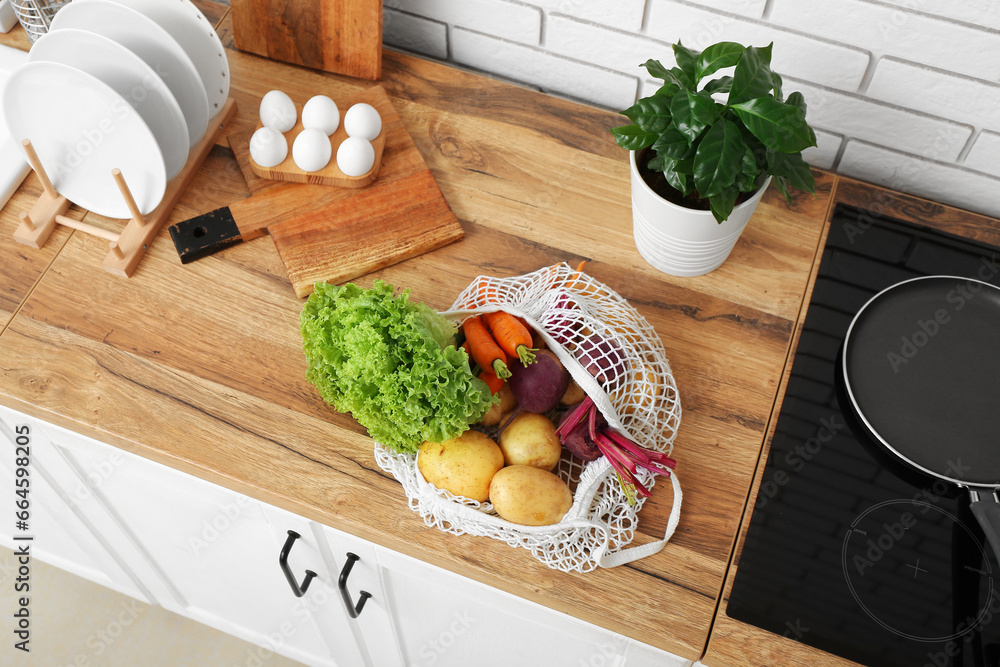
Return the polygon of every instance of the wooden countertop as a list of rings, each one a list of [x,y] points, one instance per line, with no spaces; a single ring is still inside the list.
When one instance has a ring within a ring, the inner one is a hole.
[[[357,280],[363,286],[380,277],[436,309],[444,309],[477,274],[516,276],[557,262],[589,260],[586,271],[622,294],[652,323],[666,345],[684,411],[674,451],[685,496],[680,528],[662,552],[629,565],[585,574],[564,574],[544,567],[527,552],[487,538],[457,537],[428,528],[408,507],[400,485],[375,465],[371,440],[352,419],[332,411],[307,381],[297,322],[301,307],[269,238],[248,242],[182,266],[165,227],[129,280],[102,271],[107,242],[60,227],[41,251],[17,245],[12,238],[18,216],[41,190],[33,173],[0,214],[0,403],[663,649],[693,660],[705,651],[787,361],[839,178],[817,171],[817,195],[799,194],[790,207],[770,189],[729,260],[720,269],[699,278],[673,278],[644,263],[632,242],[627,154],[615,145],[607,128],[621,124],[621,116],[387,50],[383,64],[383,85],[466,231],[465,240]],[[278,63],[234,50],[227,6],[198,2],[227,45],[237,113],[226,132],[253,129],[260,96],[277,87],[299,100],[321,93],[337,98],[373,84]],[[214,148],[167,225],[250,196],[232,153],[224,142]],[[634,545],[662,538],[672,499],[670,484],[659,484],[642,512]],[[734,663],[737,642],[785,646],[782,639],[722,622],[717,665]],[[71,208],[92,223],[116,230],[122,223]],[[0,42],[29,48],[19,26]],[[878,192],[849,182],[858,193]]]

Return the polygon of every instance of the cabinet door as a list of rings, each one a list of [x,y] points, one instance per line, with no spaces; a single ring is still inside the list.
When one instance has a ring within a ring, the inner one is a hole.
[[[334,665],[309,611],[289,591],[277,559],[282,545],[276,542],[259,502],[235,492],[65,430],[48,427],[51,442],[92,483],[91,491],[113,515],[118,531],[113,548],[138,552],[138,558],[148,564],[147,579],[154,579],[160,588],[156,600],[166,608],[259,645],[257,659],[265,661],[272,651],[311,665]],[[109,465],[110,456],[117,454],[114,465]]]
[[[387,662],[382,656],[388,645],[390,653],[395,651],[391,630],[381,633],[377,645],[365,648],[363,631],[379,613],[381,595],[373,565],[375,561],[372,546],[360,540],[354,542],[330,541],[322,526],[297,515],[267,504],[261,504],[278,542],[287,543],[290,530],[299,536],[292,539],[288,557],[289,574],[300,586],[307,570],[314,573],[301,600],[312,616],[337,665],[345,667],[395,667],[399,662]],[[373,598],[366,599],[360,615],[352,619],[338,587],[340,573],[348,551],[360,557],[354,563],[347,579],[353,602],[357,602],[360,590],[373,591]],[[288,597],[293,595],[290,583],[286,590]]]
[[[0,406],[0,488],[5,490],[4,498],[9,498],[10,505],[4,509],[5,520],[0,523],[0,543],[14,550],[25,543],[13,538],[30,536],[30,552],[34,558],[144,602],[149,602],[149,597],[137,584],[134,578],[97,537],[83,512],[89,496],[78,478],[65,468],[35,419]],[[27,529],[16,530],[13,509],[14,500],[28,500]],[[18,467],[27,469],[27,483],[18,488],[27,490],[26,497],[12,495]],[[69,485],[60,486],[60,475],[70,474]],[[27,466],[19,465],[19,459],[28,458]]]
[[[686,667],[691,662],[644,645],[604,629],[389,550],[378,548],[377,552],[388,602],[406,665],[457,667],[474,664],[484,667],[518,665],[556,665],[620,667],[643,667],[654,664],[664,667]]]
[[[625,667],[693,667],[696,663],[634,640],[629,640],[629,645],[626,655]]]
[[[379,549],[378,556],[384,582],[406,664],[432,665],[442,667],[461,666],[479,661],[481,665],[549,664],[568,665],[589,665],[594,658],[604,665],[622,665],[628,642],[623,637],[484,585],[391,551]]]

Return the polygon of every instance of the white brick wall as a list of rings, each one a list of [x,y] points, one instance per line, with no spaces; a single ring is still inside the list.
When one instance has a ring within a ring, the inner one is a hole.
[[[785,91],[800,90],[805,96],[819,145],[804,153],[810,164],[972,210],[1000,217],[1000,2],[993,0],[839,0],[830,2],[801,0],[385,0],[385,38],[387,46],[454,63],[560,95],[618,111],[659,87],[638,64],[652,57],[672,66],[670,44],[678,39],[697,50],[723,39],[758,45],[774,41],[773,67],[786,78]]]

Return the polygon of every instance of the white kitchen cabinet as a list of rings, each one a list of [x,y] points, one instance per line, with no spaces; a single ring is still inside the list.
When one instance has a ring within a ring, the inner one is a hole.
[[[371,658],[365,646],[364,629],[358,621],[370,622],[380,613],[378,596],[367,599],[358,620],[351,618],[338,588],[339,575],[348,552],[354,553],[362,559],[355,563],[348,578],[352,589],[360,582],[363,586],[356,590],[375,590],[364,575],[365,567],[362,563],[374,560],[370,545],[358,544],[337,538],[329,539],[319,524],[273,506],[261,504],[270,523],[275,539],[283,545],[289,540],[289,530],[299,536],[292,540],[287,562],[292,577],[300,587],[307,571],[314,573],[301,600],[313,619],[338,665],[351,666],[390,667],[390,663],[381,662],[378,658],[391,634],[376,635],[376,650]],[[285,584],[289,596],[293,595],[290,584]],[[388,620],[387,614],[380,612]]]
[[[510,665],[561,665],[575,667],[689,667],[691,662],[558,612],[392,551],[378,548],[377,553],[384,589],[397,633],[397,639],[406,667],[461,667],[472,664],[488,667],[506,667]]]
[[[106,528],[108,539],[142,570],[144,582],[155,591],[155,600],[166,608],[261,646],[259,658],[266,659],[270,650],[311,665],[349,665],[357,663],[335,663],[317,625],[301,600],[293,595],[281,571],[278,558],[281,548],[259,502],[224,488],[63,429],[46,428],[54,445],[92,484],[93,493],[112,513],[118,526]],[[110,467],[108,458],[116,453],[120,455]]]
[[[28,544],[33,557],[123,594],[149,603],[149,598],[122,564],[100,539],[87,519],[86,508],[93,498],[81,480],[72,476],[54,484],[54,477],[66,474],[65,466],[46,437],[38,421],[0,406],[0,488],[8,490],[9,508],[13,510],[13,502],[21,498],[10,495],[14,488],[18,434],[22,443],[27,442],[29,451],[28,480],[28,531],[15,530],[14,512],[8,512],[0,523],[0,543],[16,551],[24,542],[14,540],[15,533],[21,537],[29,535],[33,538]]]

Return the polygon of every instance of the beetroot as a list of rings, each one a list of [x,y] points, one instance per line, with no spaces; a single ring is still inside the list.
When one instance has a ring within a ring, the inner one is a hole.
[[[559,315],[550,319],[546,324],[546,328],[550,336],[561,345],[567,346],[576,335],[579,328],[574,319],[563,315]],[[560,293],[552,306],[552,310],[569,310],[577,308],[567,293]]]
[[[594,333],[580,342],[577,358],[587,371],[603,386],[615,378],[624,374],[625,361],[620,346],[614,341]]]
[[[539,413],[545,413],[557,407],[568,386],[569,374],[559,361],[555,354],[548,350],[540,350],[536,353],[534,363],[525,366],[516,360],[510,365],[511,375],[508,379],[509,386],[518,402],[518,410]]]
[[[589,436],[585,422],[581,421],[573,429],[563,433],[561,440],[564,447],[574,456],[583,461],[593,461],[600,457],[602,453],[596,444]],[[569,410],[564,414],[560,424],[560,430],[572,415],[573,411]]]

